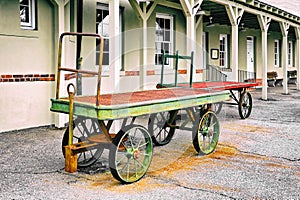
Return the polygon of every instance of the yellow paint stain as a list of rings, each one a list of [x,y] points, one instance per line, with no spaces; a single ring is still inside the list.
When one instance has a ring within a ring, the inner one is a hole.
[[[257,126],[244,124],[243,125],[234,123],[228,123],[222,126],[222,127],[226,129],[235,131],[239,132],[248,133],[270,133],[274,132],[272,130],[261,126]]]
[[[274,163],[265,163],[264,165],[268,167],[276,168],[287,169],[288,168],[292,168],[290,166],[282,164]]]
[[[121,185],[120,184],[116,185],[111,185],[106,188],[108,190],[113,192],[122,193],[135,193],[144,192],[148,192],[157,188],[165,187],[167,186],[163,184],[155,183],[154,180],[150,177],[145,177],[143,178],[137,182],[131,184]]]
[[[203,156],[197,156],[196,151],[195,151],[193,146],[191,144],[182,155],[176,160],[167,165],[160,165],[163,167],[159,168],[159,163],[167,162],[165,161],[167,160],[163,160],[154,158],[152,165],[154,165],[156,170],[152,170],[148,173],[154,176],[158,176],[162,174],[165,176],[166,175],[170,176],[171,175],[180,171],[188,171],[196,169],[201,170],[201,165],[211,165],[213,166],[218,164],[217,160],[224,159],[234,156],[238,153],[238,150],[234,148],[222,145],[218,145],[215,152],[211,154]]]

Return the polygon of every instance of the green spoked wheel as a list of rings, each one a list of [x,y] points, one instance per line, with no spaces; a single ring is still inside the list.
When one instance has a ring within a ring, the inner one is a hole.
[[[218,119],[215,113],[210,111],[209,111],[204,114],[196,125],[193,129],[193,135],[192,133],[193,139],[193,144],[195,149],[198,153],[202,155],[206,155],[212,153],[215,149],[218,143],[220,127]]]
[[[149,120],[148,125],[148,129],[151,134],[153,143],[157,146],[160,146],[168,144],[171,140],[174,134],[175,130],[175,128],[170,127],[168,124],[171,114],[170,112],[163,112],[159,113],[151,114]],[[175,119],[172,123],[172,125],[175,125],[176,124],[176,120]]]
[[[130,125],[125,127],[121,130],[119,132],[113,140],[113,143],[109,155],[109,166],[112,174],[114,178],[121,182],[126,184],[135,182],[141,179],[146,173],[150,165],[152,158],[153,151],[153,147],[151,137],[148,131],[144,127],[137,125]]]
[[[252,98],[250,93],[248,92],[244,92],[246,93],[242,93],[239,101],[238,108],[239,114],[241,118],[241,119],[245,119],[249,117],[251,113],[252,109]]]
[[[73,121],[73,144],[87,141],[87,138],[93,135],[98,134],[102,134],[99,124],[97,119],[78,117]],[[89,166],[93,164],[99,159],[103,152],[104,148],[97,146],[97,148],[94,147],[88,148],[83,152],[78,154],[78,162],[77,164],[78,168],[88,167]],[[67,128],[64,134],[62,141],[62,152],[65,157],[65,146],[68,145],[69,135],[69,128]]]

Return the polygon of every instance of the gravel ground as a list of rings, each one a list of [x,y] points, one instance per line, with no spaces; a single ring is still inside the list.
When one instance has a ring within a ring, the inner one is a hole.
[[[269,88],[269,101],[260,100],[261,90],[252,91],[253,103],[253,109],[250,118],[242,121],[238,115],[237,107],[225,105],[219,115],[220,122],[222,127],[219,142],[215,152],[207,156],[198,156],[193,147],[190,132],[177,130],[173,139],[168,145],[154,148],[154,156],[150,167],[145,177],[138,182],[128,185],[121,185],[113,178],[107,168],[107,150],[94,166],[72,174],[64,172],[64,159],[61,152],[61,141],[64,130],[45,127],[11,132],[1,133],[0,147],[0,199],[7,199],[142,199],[300,199],[299,189],[300,183],[300,92],[296,91],[295,87],[291,86],[289,95],[283,95],[281,87]]]

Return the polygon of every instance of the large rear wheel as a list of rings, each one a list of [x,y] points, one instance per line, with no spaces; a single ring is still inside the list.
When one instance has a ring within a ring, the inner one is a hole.
[[[112,174],[114,178],[121,182],[126,184],[135,182],[141,179],[146,173],[150,165],[152,159],[153,149],[151,137],[148,131],[144,127],[137,125],[129,125],[120,130],[116,136],[113,140],[113,144],[110,150],[109,155],[109,166]]]

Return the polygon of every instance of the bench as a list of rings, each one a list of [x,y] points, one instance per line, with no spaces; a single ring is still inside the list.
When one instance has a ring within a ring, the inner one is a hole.
[[[282,78],[278,78],[277,79],[278,75],[276,71],[271,71],[273,72],[267,72],[267,78],[268,86],[271,87],[275,87],[277,85],[282,86],[283,79]]]

